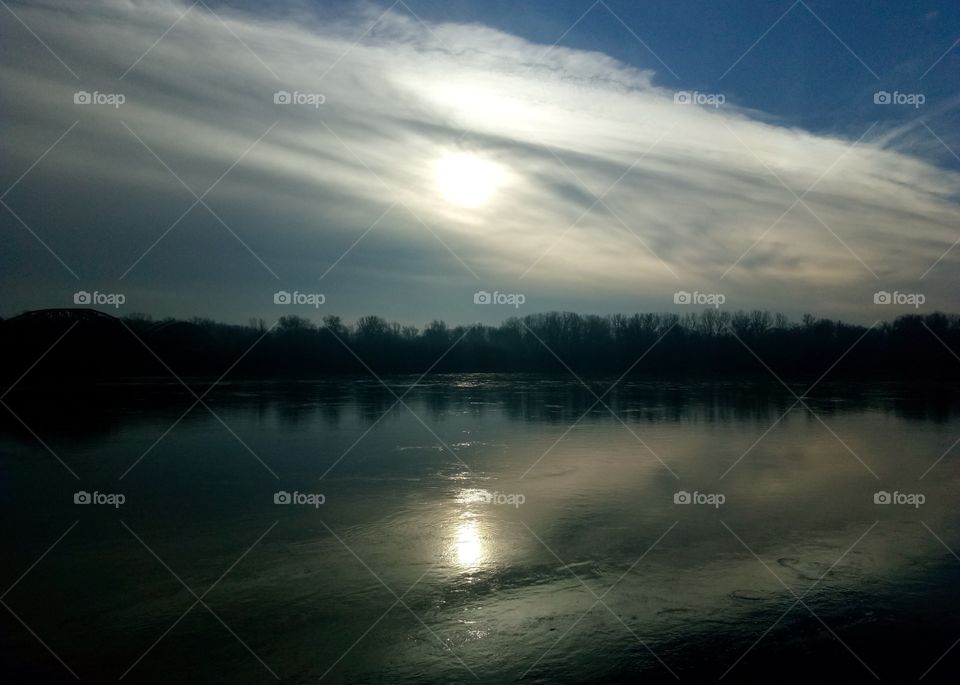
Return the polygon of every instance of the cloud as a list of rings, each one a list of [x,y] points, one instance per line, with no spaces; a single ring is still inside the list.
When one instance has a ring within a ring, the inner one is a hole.
[[[78,80],[9,14],[2,21],[9,39],[0,70],[9,134],[1,142],[10,183],[76,120],[80,122],[5,200],[83,279],[120,280],[150,309],[184,314],[184,292],[196,293],[189,314],[262,313],[258,298],[275,285],[314,283],[336,262],[323,284],[348,315],[388,309],[407,319],[473,320],[468,293],[482,286],[522,288],[536,309],[668,309],[676,289],[724,291],[730,305],[874,318],[871,293],[907,284],[924,290],[931,305],[951,308],[957,253],[949,254],[918,284],[920,277],[956,240],[958,174],[894,148],[864,121],[862,140],[810,133],[737,106],[732,92],[721,107],[676,104],[674,90],[657,86],[657,74],[625,65],[602,53],[539,45],[480,25],[424,25],[408,14],[367,6],[323,19],[300,7],[241,13],[214,6],[217,13],[171,0],[87,0],[14,6],[17,13],[77,75]],[[469,210],[446,201],[436,184],[437,161],[454,154],[474,155],[495,164],[503,175],[489,204]],[[8,212],[0,221],[16,238],[15,253],[38,255],[46,271],[70,279]],[[74,105],[77,90],[125,95],[122,106]],[[195,198],[154,156],[154,152],[198,196],[216,182],[206,201],[217,217],[200,205],[167,232]],[[275,104],[276,91],[323,96],[323,104]],[[28,277],[22,265],[8,264],[6,286]],[[56,296],[39,290],[23,306]],[[412,294],[443,283],[445,293]],[[343,256],[380,216],[380,223]],[[48,211],[53,195],[63,211]],[[404,303],[383,305],[392,293]]]

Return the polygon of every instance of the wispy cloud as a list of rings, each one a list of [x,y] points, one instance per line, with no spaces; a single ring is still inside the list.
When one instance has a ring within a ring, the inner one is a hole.
[[[403,316],[462,318],[452,309],[478,284],[523,283],[529,300],[550,308],[667,308],[677,288],[723,288],[730,305],[852,315],[868,307],[872,291],[915,282],[958,239],[957,174],[916,156],[863,123],[863,139],[814,135],[737,106],[734,92],[718,107],[677,104],[671,79],[626,66],[601,53],[538,45],[480,25],[425,25],[402,8],[365,7],[333,20],[309,14],[242,13],[173,1],[91,0],[18,5],[17,13],[80,78],[79,82],[9,16],[1,20],[11,43],[0,71],[5,98],[3,151],[10,183],[77,118],[81,123],[7,200],[84,277],[117,278],[194,202],[170,170],[199,195],[275,122],[280,122],[222,180],[206,200],[236,237],[205,215],[208,234],[175,228],[125,277],[131,288],[165,288],[156,307],[169,307],[188,289],[210,293],[193,311],[217,314],[226,287],[233,307],[274,280],[260,260],[287,282],[315,281],[391,206],[396,205],[326,278],[355,312],[378,311],[389,283],[448,284],[433,305],[394,309]],[[495,163],[501,176],[489,203],[469,210],[446,202],[435,181],[437,161],[459,152]],[[945,257],[923,282],[929,303],[949,309],[960,250]],[[66,204],[75,193],[105,198],[67,220],[43,211],[58,187]],[[78,89],[125,95],[121,107],[73,105]],[[276,91],[323,94],[323,104],[275,104]],[[229,266],[217,265],[194,248],[202,244],[229,255]],[[24,250],[31,239],[7,214],[2,220]],[[125,129],[124,122],[169,167],[169,171]],[[2,278],[21,278],[16,267]]]

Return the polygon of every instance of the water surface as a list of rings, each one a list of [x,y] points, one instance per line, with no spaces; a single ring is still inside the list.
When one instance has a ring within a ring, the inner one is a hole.
[[[186,415],[195,399],[174,384],[114,385],[92,394],[14,392],[5,400],[30,429],[8,415],[0,435],[0,492],[3,498],[3,600],[0,617],[2,667],[12,680],[74,681],[70,671],[88,681],[262,683],[283,682],[582,682],[788,679],[825,674],[866,682],[902,678],[953,681],[960,657],[952,651],[928,671],[960,636],[956,583],[960,578],[957,459],[951,447],[960,436],[956,396],[950,389],[896,385],[822,386],[802,404],[782,387],[772,384],[623,382],[602,401],[574,380],[464,374],[430,379],[387,378],[400,401],[375,380],[220,385]],[[122,506],[73,504],[75,491],[123,494]],[[923,496],[923,504],[876,504],[877,492]],[[299,495],[316,503],[274,503],[278,492]],[[713,504],[683,504],[684,492]],[[600,396],[614,379],[590,384]]]

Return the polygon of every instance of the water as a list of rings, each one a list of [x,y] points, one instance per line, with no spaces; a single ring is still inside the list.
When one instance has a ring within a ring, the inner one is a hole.
[[[612,413],[576,381],[510,376],[437,377],[412,388],[413,378],[388,379],[404,405],[376,381],[222,384],[174,426],[194,400],[174,384],[107,386],[92,395],[16,391],[4,399],[49,449],[8,414],[0,432],[3,555],[0,618],[0,665],[7,681],[72,682],[71,670],[84,681],[261,683],[282,682],[591,682],[700,680],[734,682],[828,676],[866,682],[905,678],[955,682],[960,646],[928,670],[960,636],[958,605],[960,523],[956,509],[959,447],[932,467],[960,436],[957,397],[947,389],[890,385],[820,386],[805,408],[780,386],[766,384],[625,382],[604,399]],[[123,494],[121,506],[73,504],[78,491]],[[924,496],[922,505],[874,503],[877,491]],[[323,504],[275,504],[276,492],[323,495]],[[675,504],[681,490],[715,504]]]

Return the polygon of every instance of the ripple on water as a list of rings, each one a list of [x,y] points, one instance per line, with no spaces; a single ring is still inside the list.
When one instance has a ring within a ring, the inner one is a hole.
[[[799,577],[808,580],[816,581],[820,579],[827,571],[830,567],[824,563],[809,561],[804,561],[794,558],[788,557],[778,558],[778,564],[792,571]]]
[[[772,591],[768,591],[752,589],[746,589],[742,590],[738,589],[731,592],[729,597],[742,602],[768,602],[776,599],[779,593]]]

